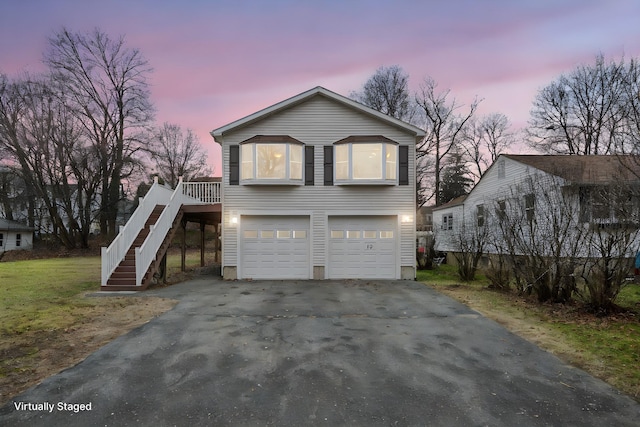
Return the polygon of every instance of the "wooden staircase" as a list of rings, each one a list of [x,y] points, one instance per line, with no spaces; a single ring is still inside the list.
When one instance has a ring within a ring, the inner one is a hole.
[[[156,205],[149,216],[143,228],[141,229],[128,250],[124,258],[116,268],[107,281],[106,285],[101,286],[101,290],[106,291],[137,291],[146,289],[152,282],[153,276],[157,271],[177,228],[176,225],[179,224],[182,218],[182,211],[181,209],[174,220],[172,228],[165,238],[161,247],[157,254],[156,259],[147,271],[143,279],[141,286],[136,286],[136,258],[135,249],[141,246],[149,234],[151,226],[155,225],[166,205]]]
[[[219,217],[221,210],[219,205],[217,209],[210,209],[213,205],[221,203],[221,185],[220,181],[208,182],[183,182],[181,177],[175,189],[159,184],[157,179],[144,197],[140,197],[138,206],[126,223],[120,227],[120,231],[108,247],[101,248],[101,291],[138,291],[143,290],[156,281],[156,274],[162,265],[168,248],[175,234],[184,218],[197,212],[218,212]]]

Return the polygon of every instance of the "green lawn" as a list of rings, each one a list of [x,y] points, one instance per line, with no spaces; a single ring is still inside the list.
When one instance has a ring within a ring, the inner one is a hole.
[[[100,285],[101,257],[75,257],[6,262],[0,262],[0,335],[19,334],[28,331],[36,331],[62,329],[69,327],[82,320],[85,311],[97,304],[104,303],[103,299],[84,298],[83,294],[88,291],[99,291]],[[168,259],[169,281],[172,276],[183,277],[179,275],[180,265],[180,254],[172,253]],[[188,251],[186,261],[187,269],[199,266],[199,251]]]
[[[80,257],[76,258],[67,258],[6,262],[0,263],[0,334],[21,333],[30,330],[42,330],[64,328],[73,324],[77,319],[79,308],[89,305],[93,302],[75,297],[86,291],[99,289],[100,281],[100,259],[96,257]]]
[[[529,339],[564,358],[568,361],[603,379],[640,401],[640,284],[631,284],[623,288],[617,302],[621,306],[628,309],[629,313],[600,318],[584,313],[578,305],[542,304],[518,295],[514,292],[500,292],[489,289],[487,280],[480,275],[478,280],[468,283],[459,282],[454,267],[444,265],[434,270],[418,271],[418,279],[436,289],[453,297]]]

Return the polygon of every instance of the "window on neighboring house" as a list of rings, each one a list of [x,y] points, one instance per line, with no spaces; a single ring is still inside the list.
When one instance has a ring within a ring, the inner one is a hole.
[[[476,211],[477,225],[480,227],[484,226],[485,222],[484,207],[485,206],[481,204],[476,206]]]
[[[302,184],[303,168],[303,143],[287,136],[258,136],[240,143],[240,180],[246,183],[259,183],[288,182],[296,184]]]
[[[21,235],[22,234],[18,233],[16,235],[16,247],[20,247],[21,245]]]
[[[3,233],[0,233],[0,248],[3,247],[4,240],[4,236]]]
[[[591,211],[593,219],[598,220],[609,219],[611,213],[610,204],[608,199],[602,192],[596,191],[591,194]]]
[[[350,137],[335,143],[335,183],[364,183],[368,182],[396,184],[398,176],[398,147],[396,143],[382,136],[369,137],[360,136],[356,137]]]
[[[498,178],[501,179],[505,178],[505,164],[504,160],[500,160],[497,164],[497,168]]]
[[[637,213],[637,208],[634,203],[635,199],[633,192],[626,189],[622,191],[615,189],[604,187],[596,187],[586,188],[582,187],[579,192],[580,208],[580,220],[583,222],[595,221],[593,222],[622,222],[633,221]]]
[[[452,230],[453,228],[453,214],[443,214],[442,217],[442,227],[441,225],[442,230]]]
[[[535,216],[535,194],[531,193],[524,196],[525,206],[525,211],[526,217],[528,221],[533,221]]]
[[[499,200],[497,203],[497,215],[500,220],[504,220],[506,217],[506,201],[504,200]]]

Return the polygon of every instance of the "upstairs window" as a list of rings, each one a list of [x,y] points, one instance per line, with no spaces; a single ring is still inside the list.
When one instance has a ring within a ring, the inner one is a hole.
[[[452,230],[453,228],[453,214],[443,214],[442,217],[442,222],[441,229],[444,230]]]
[[[531,193],[524,196],[525,208],[526,219],[529,221],[533,221],[535,217],[535,194]]]
[[[398,145],[390,139],[380,136],[357,136],[344,139],[335,143],[335,183],[367,183],[396,184],[398,176]]]
[[[484,226],[485,222],[484,207],[485,206],[481,204],[476,206],[476,213],[477,225],[480,227]]]
[[[303,172],[303,144],[293,138],[286,136],[257,136],[241,143],[240,156],[240,179],[244,184],[258,183],[283,183],[302,184]]]

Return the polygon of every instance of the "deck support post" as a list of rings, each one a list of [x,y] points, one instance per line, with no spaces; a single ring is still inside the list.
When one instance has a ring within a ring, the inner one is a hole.
[[[201,220],[200,223],[200,266],[204,268],[205,262],[205,228],[206,224],[204,220]]]
[[[184,218],[181,222],[182,231],[181,246],[181,270],[182,272],[186,271],[186,226],[187,222]]]

